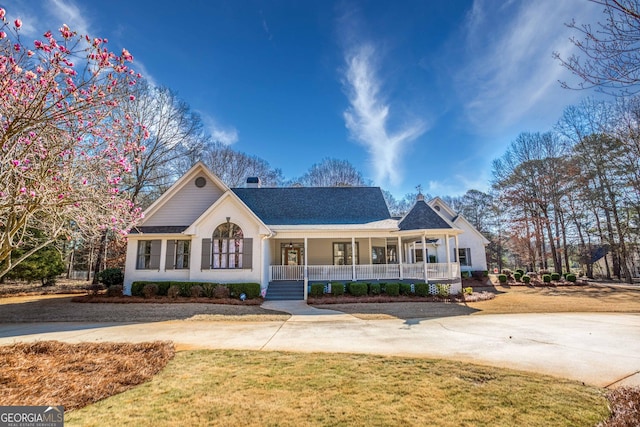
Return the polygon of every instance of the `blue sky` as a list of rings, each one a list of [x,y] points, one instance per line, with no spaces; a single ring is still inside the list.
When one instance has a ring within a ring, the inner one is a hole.
[[[602,17],[601,8],[586,0],[477,1],[253,1],[233,0],[137,1],[21,0],[1,3],[10,19],[22,18],[24,40],[32,40],[65,23],[82,34],[108,38],[111,50],[126,48],[134,55],[134,67],[155,84],[169,87],[199,113],[214,136],[238,150],[261,157],[290,178],[302,175],[311,165],[329,157],[349,160],[373,183],[391,191],[399,198],[421,184],[424,191],[433,195],[459,195],[472,188],[487,191],[492,162],[520,132],[549,131],[564,108],[594,93],[561,89],[558,79],[572,81],[572,76],[551,57],[555,50],[568,57],[573,48],[566,22],[595,23]]]

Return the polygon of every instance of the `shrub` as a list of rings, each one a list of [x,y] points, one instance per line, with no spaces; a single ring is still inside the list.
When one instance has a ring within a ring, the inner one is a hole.
[[[577,279],[575,274],[570,273],[566,275],[566,280],[570,282],[576,282]]]
[[[560,274],[558,273],[552,273],[551,275],[551,279],[552,281],[556,281],[560,280]]]
[[[488,277],[489,273],[489,271],[487,270],[483,270],[482,275],[483,273],[483,277]]]
[[[200,286],[202,287],[203,295],[208,298],[213,298],[214,296],[215,290],[217,285],[214,283],[204,283]]]
[[[131,292],[132,296],[142,296],[142,290],[147,282],[146,282],[137,281],[132,283],[131,288]]]
[[[516,282],[519,282],[520,281],[522,276],[524,275],[519,272],[515,272],[514,275],[514,279],[515,277]]]
[[[544,283],[550,283],[551,281],[551,275],[549,274],[544,274],[542,277]]]
[[[390,296],[398,296],[400,293],[400,284],[398,283],[387,283],[385,286],[385,293]]]
[[[525,275],[525,271],[522,269],[517,269],[516,268],[515,273],[519,273],[521,277]]]
[[[507,275],[505,274],[501,274],[497,276],[500,283],[506,283],[507,281]]]
[[[169,288],[171,287],[172,283],[173,282],[160,282],[155,284],[158,286],[158,291],[157,295],[162,296],[166,296]]]
[[[407,283],[400,283],[399,286],[399,291],[401,295],[411,295],[412,293],[411,288],[411,284]]]
[[[481,271],[475,270],[477,271],[472,271],[471,274],[472,277],[478,280],[480,280],[488,275],[488,271]]]
[[[369,286],[369,294],[372,295],[379,295],[381,292],[381,287],[379,283],[370,283]]]
[[[366,283],[353,282],[349,284],[349,293],[354,296],[362,296],[367,295],[368,288]]]
[[[463,288],[463,295],[472,295],[473,293],[473,288],[471,287],[465,287],[467,288]]]
[[[310,285],[310,296],[316,297],[320,297],[323,296],[324,292],[324,286],[326,286],[322,283],[315,283]]]
[[[107,288],[106,296],[111,297],[115,297],[122,296],[123,294],[123,286],[121,285],[112,285]]]
[[[332,282],[331,285],[331,294],[335,296],[339,296],[344,295],[345,289],[345,288],[344,284],[337,282]]]
[[[523,276],[522,277],[522,282],[526,283],[524,284],[529,284],[531,280],[531,277],[529,275],[525,275]]]
[[[150,298],[157,295],[158,293],[158,286],[154,283],[149,283],[145,285],[144,286],[142,292],[143,296],[146,298]]]
[[[91,295],[98,295],[100,291],[104,289],[104,285],[100,284],[91,284],[84,289],[86,289],[88,294]]]
[[[426,283],[416,283],[415,286],[415,293],[416,295],[424,297],[429,295],[429,285]]]
[[[230,297],[230,292],[228,287],[224,285],[221,284],[216,286],[215,287],[213,291],[213,298],[218,299],[226,299]]]
[[[259,298],[261,295],[260,283],[232,283],[226,285],[229,289],[229,296],[232,298],[239,298],[242,293],[246,294],[247,299]]]
[[[203,296],[204,292],[202,286],[198,285],[194,285],[190,287],[190,293],[191,297],[193,297],[197,298]]]
[[[513,276],[513,272],[509,269],[503,269],[502,272],[502,274],[507,276],[507,278],[512,278]]]
[[[436,284],[437,295],[443,298],[445,298],[449,297],[451,285],[449,284]]]
[[[98,280],[106,286],[109,287],[113,285],[123,285],[124,279],[124,275],[120,268],[111,268],[98,272]]]
[[[180,287],[176,285],[171,285],[173,286],[170,286],[167,292],[167,296],[174,299],[178,297],[180,293]]]
[[[469,278],[471,275],[472,274],[468,271],[463,271],[461,272],[461,276],[464,280],[464,278]]]

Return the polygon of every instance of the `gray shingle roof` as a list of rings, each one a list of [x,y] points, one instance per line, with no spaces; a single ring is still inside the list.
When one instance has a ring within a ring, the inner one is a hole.
[[[381,191],[379,187],[293,187],[291,188],[233,188],[232,190],[266,225],[301,225],[324,224],[362,224],[391,218]]]
[[[400,230],[438,229],[442,229],[453,228],[443,219],[423,200],[416,201],[416,203],[405,217],[400,221],[399,226]]]
[[[130,230],[130,234],[146,233],[155,234],[166,234],[181,233],[189,227],[187,226],[139,226]]]

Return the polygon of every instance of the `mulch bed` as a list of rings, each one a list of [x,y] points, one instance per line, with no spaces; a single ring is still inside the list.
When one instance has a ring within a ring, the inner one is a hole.
[[[464,299],[458,296],[452,296],[448,298],[439,297],[434,295],[422,297],[413,295],[411,296],[407,295],[391,296],[386,295],[366,296],[355,296],[347,295],[339,296],[325,295],[321,297],[308,297],[308,304],[338,304],[361,303],[386,303],[409,302],[451,302],[455,303],[474,302],[489,300],[495,298],[495,294],[490,292],[483,291],[481,292],[475,292],[471,295],[467,295]]]
[[[617,427],[640,426],[640,387],[622,387],[613,390],[607,393],[607,397],[611,411],[611,416],[608,420],[598,425],[604,427]]]
[[[4,405],[64,406],[65,410],[77,409],[131,388],[148,380],[162,369],[174,356],[175,352],[173,344],[169,342],[157,342],[133,344],[129,343],[92,343],[68,344],[55,341],[41,341],[33,343],[20,343],[0,347],[0,402]]]
[[[122,304],[143,303],[164,304],[187,303],[202,303],[213,304],[236,305],[247,305],[260,306],[264,301],[262,298],[248,299],[244,301],[238,299],[226,298],[221,299],[201,297],[182,297],[172,298],[164,296],[158,296],[149,298],[133,296],[107,296],[104,294],[88,295],[76,296],[71,299],[72,302],[83,303],[109,303]]]

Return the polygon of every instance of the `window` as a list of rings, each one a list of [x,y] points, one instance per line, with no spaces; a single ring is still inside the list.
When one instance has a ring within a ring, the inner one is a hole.
[[[138,247],[136,267],[138,269],[160,269],[160,250],[161,240],[140,240],[138,243]]]
[[[396,264],[398,263],[397,250],[397,246],[395,245],[390,245],[388,246],[387,247],[387,263],[390,264]]]
[[[165,269],[189,269],[190,249],[190,240],[167,240],[167,247],[165,265]]]
[[[462,266],[471,266],[471,255],[470,248],[458,248],[458,256],[459,264]]]
[[[243,258],[244,242],[242,229],[234,223],[227,222],[218,226],[214,232],[212,238],[212,249],[213,259],[212,268],[217,269],[230,269],[243,268]]]
[[[385,262],[385,248],[383,247],[372,247],[372,264],[384,264]]]
[[[421,248],[415,248],[414,251],[414,257],[415,263],[422,263],[423,261],[423,252]]]
[[[333,243],[333,265],[350,265],[353,263],[352,244],[350,243]],[[355,264],[359,264],[358,253],[358,244],[356,241],[355,248]]]

